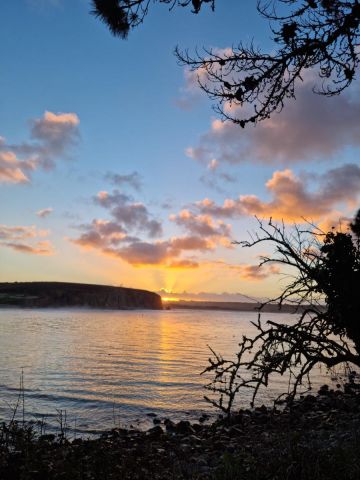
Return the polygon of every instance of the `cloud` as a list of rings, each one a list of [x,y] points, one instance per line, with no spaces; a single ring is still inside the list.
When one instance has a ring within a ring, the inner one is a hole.
[[[0,182],[18,184],[30,182],[32,173],[38,169],[48,170],[54,168],[57,160],[62,157],[66,157],[68,149],[76,143],[79,137],[78,124],[79,126],[79,119],[75,113],[59,113],[45,112],[42,118],[32,120],[30,123],[30,136],[33,142],[25,142],[18,144],[8,144],[4,138],[0,136]]]
[[[200,85],[206,85],[207,81],[207,74],[206,70],[202,65],[194,70],[187,67],[184,68],[184,86],[180,90],[180,96],[176,100],[177,106],[184,110],[191,110],[200,99],[204,98],[204,92],[201,90]],[[231,48],[216,48],[218,47],[212,49],[212,53],[220,57],[225,56],[231,57],[234,53]],[[213,68],[214,73],[216,73],[217,67],[214,63]],[[218,67],[220,71],[222,67]]]
[[[222,241],[229,243],[229,239],[231,235],[231,226],[220,220],[215,220],[209,215],[203,214],[197,215],[186,209],[182,209],[178,215],[170,215],[170,220],[171,220],[191,234],[203,237],[216,237]]]
[[[206,252],[214,249],[214,245],[203,238],[195,237],[185,237],[174,237],[168,240],[153,242],[136,241],[118,249],[113,249],[105,250],[105,252],[119,257],[131,264],[135,266],[150,266],[155,265],[164,266],[168,268],[197,268],[199,263],[187,258],[181,258],[181,255],[189,251],[194,252]]]
[[[27,245],[29,244],[15,243],[8,242],[0,244],[12,249],[18,252],[23,253],[39,255],[52,255],[54,252],[50,242],[38,242],[35,246]]]
[[[135,171],[130,174],[125,175],[121,175],[113,172],[108,172],[104,178],[112,184],[118,187],[127,186],[127,185],[131,187],[137,191],[140,191],[142,187],[142,182],[141,177],[138,172]]]
[[[309,176],[298,177],[289,169],[274,172],[272,176],[266,183],[266,187],[272,199],[267,202],[254,195],[242,195],[235,199],[226,199],[222,205],[218,205],[210,199],[205,199],[193,205],[202,215],[210,215],[216,218],[235,218],[246,215],[255,215],[263,217],[270,217],[288,222],[301,221],[305,218],[313,220],[317,220],[333,214],[334,207],[342,203],[352,205],[358,200],[360,193],[360,167],[354,164],[347,164],[340,167],[329,170],[320,177],[314,177],[317,189],[309,190]]]
[[[236,272],[243,280],[254,281],[261,281],[266,279],[272,276],[272,275],[280,273],[280,268],[276,265],[261,265],[263,266],[248,264],[244,264],[240,265],[228,265],[228,268]]]
[[[212,199],[206,198],[202,200],[195,203],[194,207],[202,213],[207,215],[211,215],[217,218],[236,218],[240,216],[246,215],[246,213],[242,207],[238,199],[225,199],[222,205],[217,205]]]
[[[331,231],[344,232],[348,232],[350,227],[350,223],[351,223],[353,219],[349,217],[345,216],[340,212],[333,212],[329,217],[322,221],[317,224],[317,228],[323,232],[327,233]]]
[[[94,202],[99,205],[108,210],[117,223],[127,230],[144,232],[151,237],[158,237],[162,235],[162,226],[160,222],[151,218],[151,216],[146,206],[140,202],[134,202],[132,198],[115,190],[112,194],[105,191],[99,192],[94,198]]]
[[[85,249],[94,249],[105,255],[110,255],[121,259],[134,266],[160,266],[168,268],[196,268],[199,263],[188,257],[190,253],[212,251],[218,243],[222,242],[229,233],[229,227],[222,221],[213,222],[205,216],[194,216],[188,215],[183,211],[178,216],[174,215],[172,219],[188,233],[182,236],[176,236],[163,240],[151,240],[162,235],[162,224],[153,218],[144,204],[137,202],[130,196],[115,190],[113,192],[101,191],[93,198],[94,202],[108,212],[112,219],[94,219],[91,223],[79,225],[78,228],[81,232],[77,238],[69,239],[75,244]],[[149,237],[149,240],[137,237],[137,233]]]
[[[232,175],[218,170],[218,166],[215,168],[209,168],[208,164],[208,170],[205,174],[200,177],[200,181],[206,186],[220,193],[225,193],[224,187],[220,186],[224,184],[235,183],[237,179]]]
[[[86,248],[101,248],[101,249],[114,246],[124,241],[136,240],[136,238],[128,236],[126,231],[121,224],[111,221],[95,219],[89,224],[82,225],[78,228],[85,231],[73,242]]]
[[[0,140],[0,183],[29,183],[28,171],[31,170],[30,166],[26,165],[26,163],[20,161],[13,152],[9,151],[1,151],[1,149],[4,145],[4,142]]]
[[[169,264],[169,268],[174,269],[194,269],[199,267],[199,263],[195,261],[191,260],[178,260],[174,261]]]
[[[53,208],[49,207],[50,208],[45,208],[40,210],[36,212],[36,215],[41,218],[44,218],[48,216],[53,212]]]
[[[179,97],[175,101],[176,105],[183,110],[191,110],[201,99],[203,95],[201,90],[199,86],[199,80],[205,79],[206,75],[206,70],[201,67],[194,71],[193,71],[188,68],[184,68],[184,86],[180,89],[180,93]]]
[[[49,232],[48,230],[38,230],[34,225],[30,226],[14,226],[0,225],[0,240],[22,240],[39,237],[43,237],[48,236]]]
[[[14,226],[0,225],[0,247],[7,247],[19,252],[24,253],[43,255],[50,255],[54,253],[53,245],[47,240],[42,240],[49,235],[49,230],[39,230],[34,226]]]
[[[197,268],[198,263],[189,258],[180,258],[184,252],[193,251],[203,252],[213,250],[214,245],[201,238],[195,237],[175,237],[168,240],[162,240],[151,242],[138,239],[131,237],[123,236],[118,244],[114,243],[109,235],[102,235],[94,230],[90,230],[76,239],[71,239],[72,242],[86,249],[95,249],[106,255],[117,257],[130,264],[137,267],[148,266],[160,266],[168,268]]]
[[[360,89],[359,83],[353,87],[353,91],[345,92],[341,95],[329,98],[314,94],[312,88],[314,81],[314,75],[309,73],[298,87],[296,101],[289,100],[281,113],[275,114],[269,119],[260,122],[255,126],[248,126],[244,129],[230,121],[212,120],[210,130],[202,135],[197,145],[189,147],[186,151],[188,156],[207,165],[212,162],[236,164],[248,162],[255,162],[265,164],[285,164],[308,161],[316,159],[328,159],[334,156],[346,147],[360,147],[359,129],[360,125],[360,102],[353,99],[359,97]],[[242,116],[240,107],[235,108],[226,103],[225,110],[227,114],[235,116]]]
[[[164,241],[159,241],[154,243],[142,241],[135,241],[124,247],[116,249],[105,249],[104,252],[105,253],[119,257],[134,266],[144,266],[165,264],[170,255],[168,242]]]
[[[133,231],[145,234],[152,238],[154,230],[158,231],[161,225],[150,218],[150,214],[143,204],[135,203],[128,196],[116,191],[109,193],[101,190],[94,198],[95,203],[106,209],[111,214],[111,220],[95,219],[90,224],[83,224],[78,226],[82,233],[76,238],[69,239],[71,242],[85,249],[94,249],[103,254],[119,258],[134,266],[161,266],[167,268],[197,268],[199,263],[188,255],[196,253],[205,253],[213,250],[219,245],[231,246],[229,238],[230,234],[230,226],[221,221],[214,221],[207,215],[194,215],[185,210],[176,215],[170,217],[187,234],[172,237],[164,240],[145,240],[132,235]]]

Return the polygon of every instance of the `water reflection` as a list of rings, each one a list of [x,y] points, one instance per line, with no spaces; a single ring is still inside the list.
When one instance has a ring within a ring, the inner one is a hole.
[[[66,410],[70,419],[76,419],[77,428],[82,431],[113,428],[115,421],[127,425],[137,421],[140,426],[147,427],[152,423],[145,413],[154,412],[161,416],[176,419],[182,418],[185,412],[189,412],[191,418],[199,416],[201,411],[210,409],[209,405],[203,400],[205,378],[198,374],[206,366],[209,355],[208,344],[226,356],[233,354],[243,334],[249,335],[253,329],[249,321],[257,319],[254,313],[170,310],[172,311],[105,311],[83,310],[29,310],[1,309],[0,314],[0,416],[5,419],[11,416],[11,405],[15,405],[21,370],[24,366],[26,411],[29,417],[47,413],[49,418],[56,415],[56,409]],[[266,401],[286,386],[281,379],[273,383],[260,401]],[[323,372],[314,380],[318,383],[324,383]],[[268,318],[276,319],[277,314],[266,314]],[[282,321],[290,320],[290,316],[282,315]]]

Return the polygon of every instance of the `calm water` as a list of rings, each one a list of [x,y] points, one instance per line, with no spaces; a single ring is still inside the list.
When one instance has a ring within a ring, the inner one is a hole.
[[[134,426],[146,428],[152,425],[152,419],[146,413],[155,413],[161,418],[168,417],[174,420],[187,417],[192,420],[198,417],[202,411],[214,411],[203,399],[205,378],[199,374],[206,365],[209,355],[208,344],[226,357],[234,353],[243,334],[250,334],[253,330],[249,321],[258,318],[256,313],[180,310],[160,311],[29,310],[0,309],[0,418],[9,419],[17,399],[22,366],[24,373],[25,397],[25,411],[28,419],[35,419],[45,415],[47,423],[54,425],[58,418],[58,410],[66,410],[69,427],[81,432],[110,429],[116,426]],[[275,380],[260,400],[269,402],[270,398],[286,388],[286,380]],[[291,321],[291,315],[264,314],[263,318]],[[324,375],[319,371],[315,380],[317,384],[324,383]],[[240,399],[244,407],[248,405],[248,399],[244,396]]]

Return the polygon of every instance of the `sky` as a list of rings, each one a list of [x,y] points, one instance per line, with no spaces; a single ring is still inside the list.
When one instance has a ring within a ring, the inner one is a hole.
[[[245,129],[221,120],[212,107],[212,102],[197,86],[196,76],[177,63],[174,53],[175,46],[194,52],[195,47],[229,48],[241,41],[254,41],[266,51],[274,49],[268,24],[257,15],[253,0],[217,2],[215,13],[206,6],[198,16],[183,7],[170,11],[166,5],[153,5],[144,23],[132,31],[127,40],[115,39],[103,24],[89,14],[89,0],[14,0],[0,4],[0,281],[67,281],[116,285],[164,292],[164,296],[187,292],[192,299],[213,293],[215,299],[236,299],[236,294],[265,297],[277,295],[286,280],[276,265],[257,266],[265,247],[242,248],[232,242],[246,240],[257,227],[255,216],[283,221],[289,226],[306,218],[326,228],[352,217],[359,207],[360,193],[360,100],[358,80],[342,95],[329,99],[313,94],[312,89],[317,79],[308,71],[298,88],[296,101],[290,100],[284,110],[270,119]]]

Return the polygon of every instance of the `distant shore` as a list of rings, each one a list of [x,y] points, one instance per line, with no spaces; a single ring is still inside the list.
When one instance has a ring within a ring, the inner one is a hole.
[[[300,306],[288,304],[279,305],[274,303],[262,304],[258,302],[222,302],[200,301],[190,301],[181,300],[177,301],[171,301],[163,302],[164,309],[186,309],[209,310],[218,310],[248,312],[282,313],[298,313],[303,311],[304,306]]]
[[[161,310],[163,308],[160,295],[150,291],[121,287],[101,285],[60,282],[15,282],[11,283],[0,283],[0,305],[33,308],[80,307],[111,309],[157,309]]]

